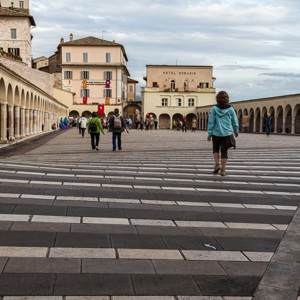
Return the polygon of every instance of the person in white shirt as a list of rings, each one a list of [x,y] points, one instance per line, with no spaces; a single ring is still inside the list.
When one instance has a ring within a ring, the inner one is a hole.
[[[87,120],[84,113],[83,115],[82,113],[82,116],[80,120],[79,121],[81,129],[82,138],[84,138],[85,131],[87,126]]]

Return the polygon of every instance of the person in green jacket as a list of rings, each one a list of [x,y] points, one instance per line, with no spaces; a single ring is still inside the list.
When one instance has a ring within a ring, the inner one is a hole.
[[[228,157],[228,150],[226,141],[227,137],[233,134],[238,138],[239,129],[239,125],[237,117],[235,112],[232,106],[228,104],[229,102],[229,95],[225,91],[221,91],[216,95],[216,100],[217,104],[214,106],[212,108],[209,115],[208,126],[208,141],[213,141],[213,151],[215,162],[215,167],[213,173],[217,173],[221,169],[221,177],[226,175],[225,169]],[[219,160],[219,154],[221,148],[221,160],[222,170],[220,167]]]
[[[89,122],[88,127],[89,134],[90,132],[91,140],[92,150],[96,150],[99,151],[99,146],[100,134],[100,130],[104,136],[105,135],[101,122],[98,118],[96,112],[93,112],[92,114],[92,118]]]

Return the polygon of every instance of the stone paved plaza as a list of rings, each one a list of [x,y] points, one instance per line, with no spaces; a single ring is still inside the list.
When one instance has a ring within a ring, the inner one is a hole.
[[[0,296],[1,300],[198,300],[278,300],[296,300],[299,294],[300,276],[300,213],[298,209],[300,201],[300,138],[295,136],[248,134],[239,134],[237,150],[230,150],[226,177],[211,174],[214,165],[211,144],[206,141],[206,132],[149,131],[145,132],[131,130],[129,135],[123,133],[123,151],[112,152],[111,133],[101,137],[100,151],[91,151],[89,135],[82,139],[75,128],[65,132],[53,132],[0,150]]]

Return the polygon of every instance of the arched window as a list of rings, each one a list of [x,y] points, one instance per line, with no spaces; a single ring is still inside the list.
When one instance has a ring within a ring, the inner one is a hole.
[[[173,79],[171,82],[171,91],[175,91],[175,82]]]
[[[184,90],[185,92],[188,91],[188,81],[185,81],[184,84]]]

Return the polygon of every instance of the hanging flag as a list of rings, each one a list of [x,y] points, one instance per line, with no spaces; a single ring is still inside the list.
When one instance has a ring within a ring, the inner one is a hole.
[[[84,79],[82,83],[82,87],[83,89],[87,89],[87,79]]]
[[[100,116],[104,116],[104,105],[98,105],[98,115]]]
[[[110,105],[110,97],[106,97],[105,99],[105,103],[106,105]]]
[[[87,97],[83,97],[83,104],[87,104]]]
[[[110,88],[110,80],[108,78],[106,81],[106,88]]]

